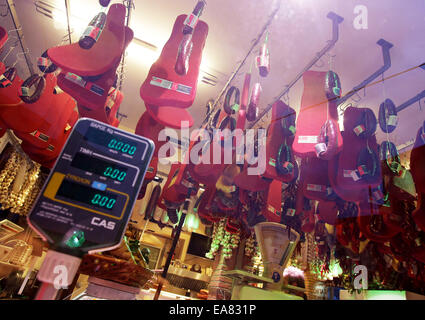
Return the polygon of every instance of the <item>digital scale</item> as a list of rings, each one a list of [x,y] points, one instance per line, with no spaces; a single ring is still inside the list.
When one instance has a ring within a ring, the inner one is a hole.
[[[119,246],[141,187],[154,150],[154,143],[149,139],[132,134],[92,119],[82,118],[75,125],[28,218],[29,225],[46,241],[51,245],[37,277],[43,284],[36,299],[54,299],[59,289],[70,285],[79,267],[83,254],[110,250]]]

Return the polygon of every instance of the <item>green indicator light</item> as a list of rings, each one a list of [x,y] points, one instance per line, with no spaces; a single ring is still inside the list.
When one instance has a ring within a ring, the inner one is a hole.
[[[75,231],[74,231],[70,238],[67,240],[66,245],[71,248],[77,248],[82,246],[82,245],[85,241],[84,232],[79,230]]]

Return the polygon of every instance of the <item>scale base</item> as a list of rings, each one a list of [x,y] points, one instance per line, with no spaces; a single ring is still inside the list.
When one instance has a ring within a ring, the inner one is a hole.
[[[233,278],[232,295],[231,300],[305,300],[301,297],[297,296],[288,294],[284,292],[277,290],[262,289],[247,285],[250,283],[262,283],[266,286],[275,283],[272,279],[264,277],[257,276],[245,271],[239,270],[229,270],[222,274],[228,277]]]

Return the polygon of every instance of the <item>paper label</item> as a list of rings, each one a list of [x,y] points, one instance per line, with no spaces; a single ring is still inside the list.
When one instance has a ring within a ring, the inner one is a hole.
[[[362,165],[358,167],[357,171],[361,178],[363,176],[367,173],[367,169],[366,166]]]
[[[9,79],[8,79],[3,75],[1,75],[0,78],[0,87],[5,88],[11,85],[12,84]]]
[[[46,135],[36,130],[37,131],[32,132],[31,135],[37,138],[38,138],[43,141],[46,142],[49,140],[49,136]]]
[[[192,87],[176,83],[173,82],[168,80],[162,79],[158,77],[153,76],[151,81],[150,82],[151,85],[160,87],[166,89],[171,90],[185,94],[190,95],[192,90]]]
[[[275,213],[276,213],[276,210],[273,206],[269,205],[268,206],[268,211]]]
[[[269,55],[265,54],[267,55],[263,55],[257,56],[257,67],[268,67],[270,63],[269,60]]]
[[[387,124],[387,125],[394,126],[397,124],[397,116],[395,115],[391,115],[388,117]]]
[[[65,77],[68,80],[82,87],[85,87],[87,83],[86,81],[79,76],[73,73],[69,72],[68,72]]]
[[[27,87],[21,87],[20,90],[21,95],[20,93],[20,95],[24,97],[28,97],[29,95],[29,88]]]
[[[194,29],[199,20],[199,17],[195,15],[193,13],[187,17],[184,22],[184,25],[186,25]]]
[[[317,144],[318,140],[318,137],[316,136],[299,136],[298,141],[298,143],[303,144]]]
[[[343,170],[343,174],[344,178],[352,178],[352,175],[353,171],[356,171],[354,170]]]
[[[351,178],[355,181],[361,180],[359,179],[361,178],[357,170],[355,170],[351,172]]]
[[[353,130],[357,136],[358,136],[365,131],[365,127],[362,125],[358,125],[360,126],[355,127]]]
[[[185,187],[189,189],[189,188],[193,188],[194,185],[187,180],[183,179],[185,180],[182,180],[181,184]]]
[[[97,27],[92,26],[88,26],[85,30],[82,36],[82,38],[87,37],[85,36],[92,38],[96,41],[97,41],[101,33],[101,29]]]
[[[326,186],[313,184],[307,184],[307,189],[308,191],[323,192],[327,190]]]
[[[47,67],[49,64],[49,60],[48,58],[40,57],[38,59],[38,66],[42,66]]]
[[[293,217],[295,215],[296,211],[297,210],[290,208],[292,209],[287,209],[286,215],[289,216]]]
[[[92,83],[88,83],[86,86],[86,88],[90,90],[91,92],[97,94],[95,95],[103,96],[103,95],[105,92],[106,91],[102,88]]]

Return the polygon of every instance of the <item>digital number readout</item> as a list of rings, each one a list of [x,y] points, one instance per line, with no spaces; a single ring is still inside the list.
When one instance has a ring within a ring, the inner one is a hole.
[[[63,180],[63,181],[57,192],[56,196],[57,196],[72,200],[107,210],[113,210],[117,200],[117,196],[111,193],[94,189],[88,186],[83,185],[67,180]]]
[[[77,153],[74,157],[71,163],[71,166],[82,170],[104,176],[114,180],[120,181],[120,182],[124,181],[127,175],[127,168],[123,166],[117,165],[116,163],[101,159],[81,153]]]
[[[94,128],[90,127],[87,131],[85,138],[90,141],[97,144],[120,152],[131,156],[135,154],[137,150],[137,146],[135,142],[125,138],[117,135],[113,135],[103,131],[98,130]]]

